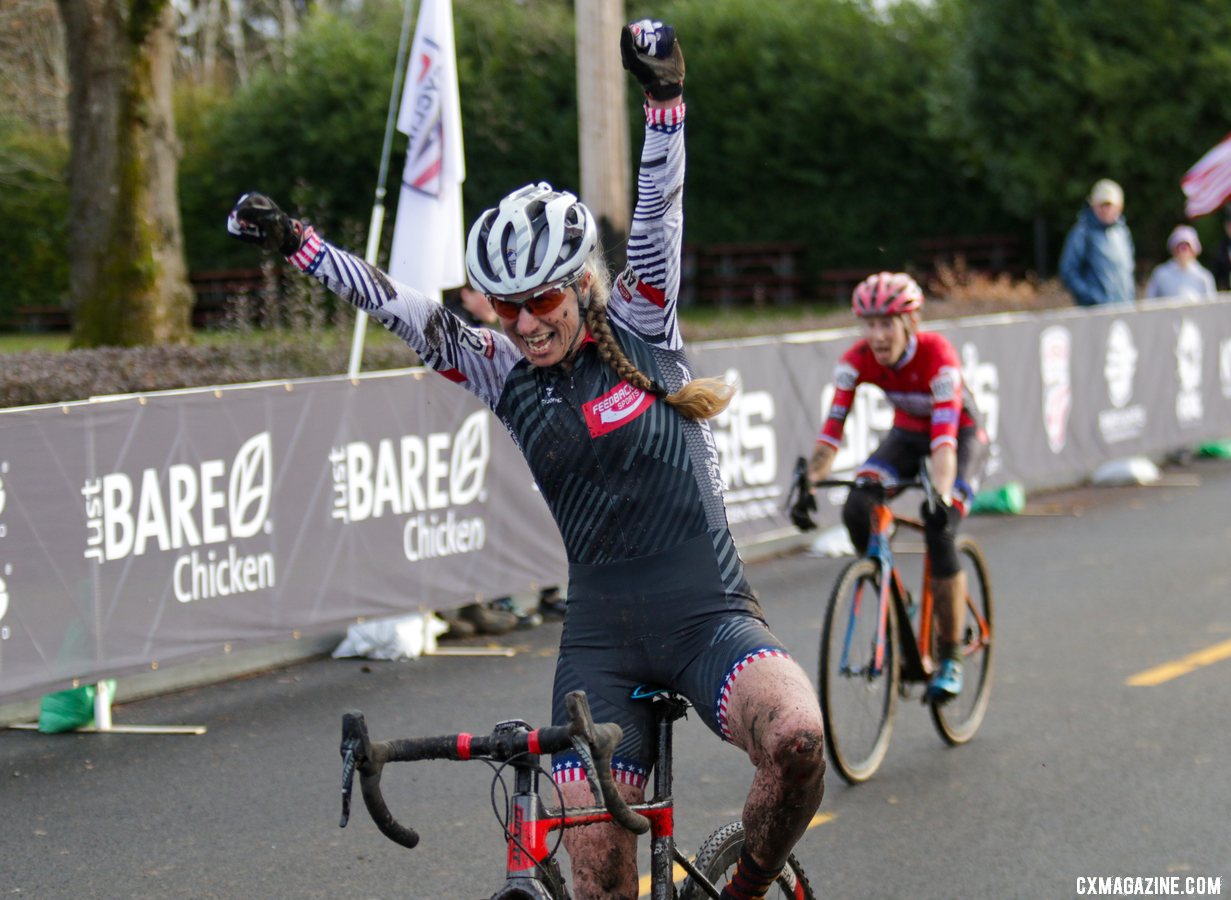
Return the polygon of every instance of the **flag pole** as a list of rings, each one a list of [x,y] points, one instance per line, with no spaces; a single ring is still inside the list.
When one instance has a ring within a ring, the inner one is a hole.
[[[392,138],[397,115],[399,92],[402,85],[407,51],[411,17],[410,13],[412,0],[404,0],[403,19],[388,110],[377,183],[369,227],[365,259],[372,267],[377,265],[381,233],[383,228],[385,187],[391,150]],[[357,311],[347,375],[353,379],[359,372],[368,316],[362,311]]]

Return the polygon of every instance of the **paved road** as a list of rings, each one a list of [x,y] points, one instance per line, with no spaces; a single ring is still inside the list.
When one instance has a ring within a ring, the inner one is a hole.
[[[1231,515],[1231,463],[1200,463],[1170,476],[1171,486],[1089,490],[1049,496],[1042,516],[975,520],[969,529],[985,547],[996,582],[999,652],[991,711],[974,743],[945,749],[921,706],[903,704],[887,760],[873,782],[852,789],[830,776],[822,821],[805,838],[798,855],[825,898],[1043,898],[1076,896],[1079,876],[1180,876],[1220,876],[1222,896],[1231,896],[1231,713]],[[382,839],[361,811],[340,831],[338,725],[343,710],[362,708],[376,738],[485,729],[502,717],[544,720],[558,624],[515,635],[513,659],[433,658],[398,664],[326,660],[115,708],[117,723],[204,723],[204,736],[47,735],[0,731],[0,895],[47,898],[476,897],[489,893],[500,874],[503,853],[489,805],[490,779],[483,764],[427,764],[385,775],[394,806],[425,834],[419,850],[406,852]],[[751,771],[745,760],[690,719],[676,738],[680,843],[693,850],[710,828],[737,816]],[[775,628],[811,672],[815,670],[822,598],[843,562],[794,556],[750,567]],[[1222,659],[1192,661],[1152,687],[1128,684],[1136,673],[1221,645]]]

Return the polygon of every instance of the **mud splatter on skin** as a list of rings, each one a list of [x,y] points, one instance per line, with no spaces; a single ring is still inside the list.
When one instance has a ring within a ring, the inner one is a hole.
[[[783,866],[791,849],[802,836],[823,798],[825,765],[820,715],[810,683],[796,664],[786,661],[767,660],[749,668],[737,683],[738,707],[732,729],[736,743],[744,748],[757,770],[744,807],[743,819],[747,835],[747,846],[757,862],[769,870]]]
[[[804,728],[781,743],[772,768],[777,770],[779,778],[767,777],[766,769],[759,769],[746,803],[743,817],[749,846],[757,849],[754,859],[767,868],[775,869],[784,866],[789,851],[803,835],[811,818],[823,799],[826,764],[823,757],[823,741],[819,732]],[[774,858],[760,858],[772,848]]]

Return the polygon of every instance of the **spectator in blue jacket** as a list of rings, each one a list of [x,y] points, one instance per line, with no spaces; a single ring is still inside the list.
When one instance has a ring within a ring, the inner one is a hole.
[[[1075,224],[1067,236],[1060,260],[1060,277],[1078,306],[1088,306],[1133,302],[1136,297],[1135,274],[1135,252],[1132,237],[1123,215],[1124,195],[1120,185],[1109,179],[1101,179],[1094,184],[1088,199],[1088,205],[1082,209]]]

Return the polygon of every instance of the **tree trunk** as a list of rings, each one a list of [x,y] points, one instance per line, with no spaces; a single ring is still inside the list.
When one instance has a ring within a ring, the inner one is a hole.
[[[172,11],[167,0],[57,0],[65,27],[71,85],[69,99],[71,143],[70,184],[70,300],[74,313],[73,346],[136,345],[186,342],[190,337],[191,292],[187,280],[177,190],[177,152],[172,109]]]
[[[626,261],[625,251],[631,216],[630,189],[630,145],[626,87],[628,77],[621,64],[618,37],[625,22],[623,0],[579,0],[576,4],[576,43],[581,199],[598,218],[607,263],[613,274],[622,271]]]

